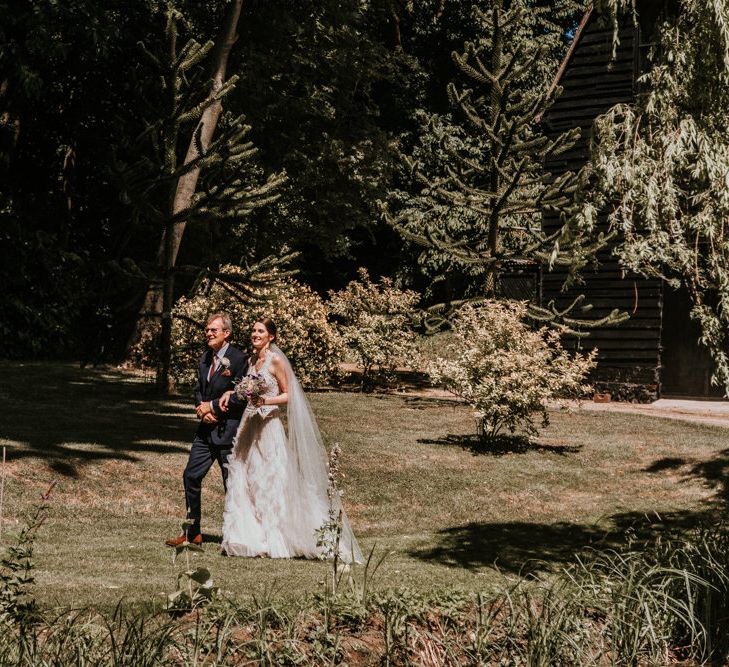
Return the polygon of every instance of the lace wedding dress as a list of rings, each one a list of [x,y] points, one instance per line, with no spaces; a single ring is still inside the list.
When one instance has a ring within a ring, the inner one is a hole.
[[[326,547],[317,546],[318,530],[330,520],[330,509],[337,517],[341,509],[340,497],[328,498],[328,473],[326,455],[318,429],[305,396],[284,354],[273,345],[258,373],[251,364],[247,373],[262,376],[266,386],[263,396],[274,397],[280,393],[279,385],[270,368],[274,355],[280,356],[286,370],[289,400],[287,411],[289,434],[287,439],[278,406],[246,407],[228,462],[228,478],[223,524],[222,551],[228,555],[235,556],[283,558],[297,557],[320,558]],[[342,510],[342,532],[339,545],[339,554],[344,561],[362,561],[362,555],[345,515]]]

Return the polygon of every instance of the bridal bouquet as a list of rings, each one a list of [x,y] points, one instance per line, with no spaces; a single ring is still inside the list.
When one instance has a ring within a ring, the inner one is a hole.
[[[238,398],[249,401],[252,399],[258,398],[264,394],[267,389],[267,386],[263,377],[254,373],[246,376],[236,385],[235,391]]]

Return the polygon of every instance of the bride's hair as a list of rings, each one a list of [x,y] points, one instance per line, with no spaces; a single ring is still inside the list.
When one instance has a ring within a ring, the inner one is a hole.
[[[265,317],[256,321],[263,324],[269,334],[275,340],[277,336],[277,328],[273,320],[267,317]]]

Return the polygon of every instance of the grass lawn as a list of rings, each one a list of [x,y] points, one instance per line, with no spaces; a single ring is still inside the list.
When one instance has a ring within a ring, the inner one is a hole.
[[[430,589],[440,587],[487,590],[498,582],[534,570],[555,570],[586,548],[605,549],[622,542],[633,532],[639,537],[711,519],[722,511],[729,488],[729,429],[626,414],[596,412],[552,413],[552,424],[533,444],[506,444],[487,454],[474,452],[474,421],[468,409],[455,402],[404,396],[325,392],[310,395],[325,440],[342,444],[346,509],[364,550],[392,551],[377,576],[378,585]],[[140,602],[174,590],[176,571],[163,539],[177,534],[184,511],[181,476],[195,425],[188,397],[159,400],[141,377],[116,371],[84,370],[61,364],[3,364],[2,398],[6,408],[0,418],[0,444],[7,447],[1,543],[10,543],[24,515],[53,479],[59,480],[48,519],[39,531],[36,546],[37,596],[41,604],[112,607],[120,597]],[[207,547],[198,560],[212,571],[217,586],[241,595],[295,597],[320,588],[329,566],[319,562],[224,558],[218,553],[223,496],[219,470],[213,469],[204,482],[203,508]]]

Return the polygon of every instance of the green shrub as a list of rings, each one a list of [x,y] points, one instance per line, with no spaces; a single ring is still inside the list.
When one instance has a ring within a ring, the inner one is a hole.
[[[546,328],[534,330],[525,323],[526,303],[487,301],[482,307],[465,306],[460,310],[454,323],[454,334],[443,351],[428,364],[428,371],[434,383],[440,384],[472,406],[484,435],[493,439],[504,427],[513,434],[519,426],[531,434],[537,433],[533,415],[541,415],[543,426],[548,423],[547,401],[557,398],[585,394],[589,388],[584,379],[594,366],[596,353],[570,355],[562,348],[557,332]]]
[[[416,337],[412,327],[411,316],[420,296],[414,291],[397,289],[390,278],[383,278],[379,284],[372,281],[366,269],[359,268],[359,280],[352,281],[343,289],[337,292],[330,291],[329,307],[332,315],[339,320],[338,328],[344,343],[362,369],[362,386],[366,389],[372,388],[376,380],[389,380],[397,366],[412,366],[413,359],[417,357]]]
[[[276,323],[278,331],[277,343],[288,357],[302,385],[310,387],[324,385],[338,378],[342,347],[339,337],[327,319],[327,309],[321,298],[308,287],[288,277],[268,287],[255,289],[255,298],[242,300],[228,285],[217,282],[201,284],[193,297],[180,299],[174,310],[173,337],[173,377],[177,383],[190,384],[194,382],[198,359],[204,348],[203,327],[210,313],[221,311],[228,313],[233,321],[234,333],[233,338],[240,348],[249,348],[249,335],[252,324],[264,317],[269,317]],[[225,266],[220,270],[228,274],[243,273],[236,266]]]

